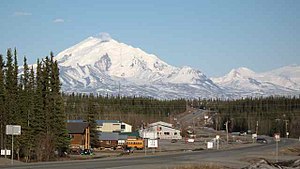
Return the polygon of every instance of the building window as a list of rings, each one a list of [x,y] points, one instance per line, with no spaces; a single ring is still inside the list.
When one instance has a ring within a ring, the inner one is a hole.
[[[125,129],[125,125],[121,125],[121,129]]]
[[[164,132],[164,135],[170,135],[170,133],[168,132]]]
[[[175,132],[174,135],[177,135],[177,132]]]

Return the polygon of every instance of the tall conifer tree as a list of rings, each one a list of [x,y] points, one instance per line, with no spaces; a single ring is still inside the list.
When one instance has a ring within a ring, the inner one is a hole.
[[[3,57],[0,53],[0,106],[0,135],[0,148],[3,149],[4,147],[4,142],[5,124],[6,118],[5,103],[5,93],[4,76],[4,64]]]

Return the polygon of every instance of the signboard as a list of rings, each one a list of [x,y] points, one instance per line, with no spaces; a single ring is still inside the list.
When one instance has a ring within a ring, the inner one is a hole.
[[[187,141],[187,142],[192,143],[194,143],[195,140],[193,138],[189,138]]]
[[[207,142],[207,149],[212,149],[213,147],[213,142]]]
[[[148,148],[157,148],[158,146],[158,140],[156,139],[148,139]]]
[[[257,134],[252,134],[252,139],[253,139],[257,138]]]
[[[1,150],[1,155],[4,155],[2,156],[9,155],[7,156],[11,155],[11,150]]]
[[[6,125],[6,135],[21,135],[21,126],[19,125]]]
[[[278,141],[276,142],[280,141],[280,134],[279,133],[275,133],[274,135],[275,141]]]

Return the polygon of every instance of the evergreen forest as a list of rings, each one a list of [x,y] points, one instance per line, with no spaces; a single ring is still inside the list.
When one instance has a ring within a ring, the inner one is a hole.
[[[226,128],[224,124],[228,121],[228,126],[229,132],[239,132],[241,131],[255,133],[257,132],[258,135],[267,135],[272,136],[276,133],[280,133],[281,137],[291,137],[298,138],[300,134],[300,98],[295,96],[292,97],[288,96],[271,96],[267,97],[249,98],[244,98],[233,100],[211,99],[198,99],[190,100],[189,104],[195,107],[209,110],[213,116],[214,128],[218,130],[225,130]]]

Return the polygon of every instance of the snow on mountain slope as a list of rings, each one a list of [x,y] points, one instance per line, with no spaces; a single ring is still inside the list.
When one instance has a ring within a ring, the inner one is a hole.
[[[243,96],[256,96],[279,95],[294,95],[300,92],[300,87],[299,89],[300,83],[295,82],[299,76],[300,77],[299,71],[300,71],[299,67],[292,67],[289,66],[267,72],[263,73],[256,73],[250,69],[244,68],[240,68],[231,70],[228,74],[222,77],[216,78],[211,78],[212,81],[226,90],[232,94]]]
[[[247,68],[243,67],[233,70],[223,77],[209,79],[205,74],[198,70],[185,66],[181,68],[172,66],[161,60],[153,54],[149,54],[138,48],[133,47],[124,43],[121,43],[113,39],[107,34],[101,34],[100,36],[94,37],[90,37],[75,45],[59,53],[55,58],[58,61],[60,69],[60,76],[64,92],[78,92],[117,95],[119,94],[129,96],[142,96],[166,99],[181,98],[213,98],[217,97],[222,98],[235,98],[251,96],[286,95],[296,95],[300,94],[300,66],[294,65],[288,66],[262,73],[257,73]]]
[[[286,66],[273,70],[269,71],[259,74],[261,79],[266,79],[264,80],[278,85],[287,87],[292,89],[299,90],[300,90],[300,66],[298,65],[288,65],[290,66]]]
[[[200,97],[225,97],[224,92],[200,71],[187,67],[180,68],[172,66],[166,63],[153,54],[148,54],[140,49],[119,42],[106,36],[105,38],[101,37],[90,37],[79,43],[59,53],[55,58],[59,62],[62,87],[65,92],[88,92],[104,94],[116,94],[120,91],[123,95],[138,95],[162,98],[178,98],[183,97],[187,98]]]

